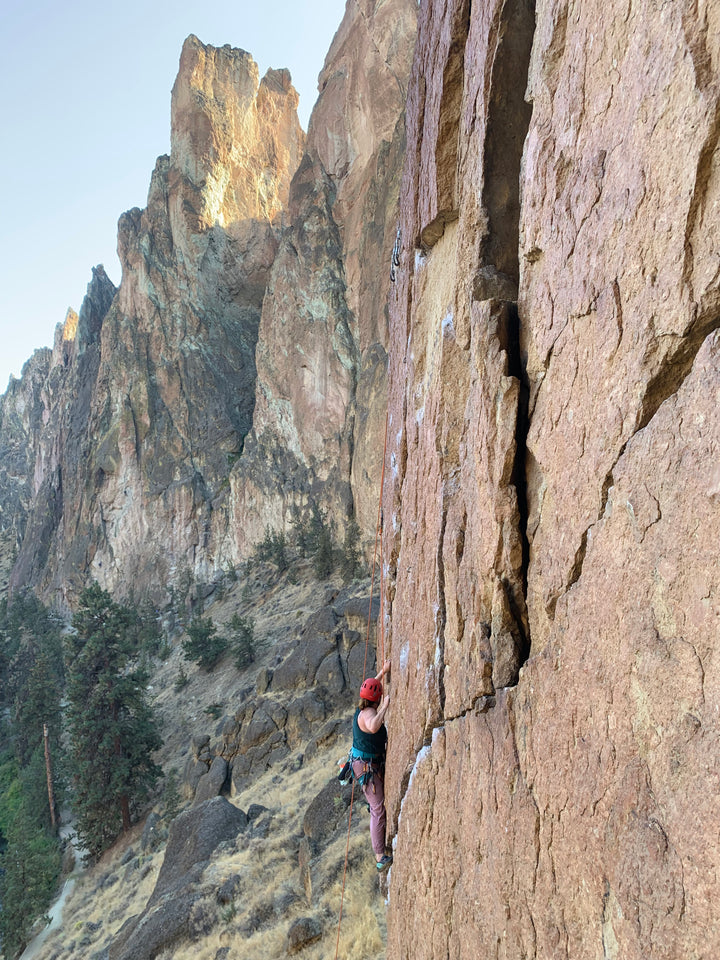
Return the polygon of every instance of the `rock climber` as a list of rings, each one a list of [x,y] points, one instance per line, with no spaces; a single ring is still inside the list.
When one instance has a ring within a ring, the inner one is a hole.
[[[378,674],[362,683],[359,694],[359,703],[353,719],[352,769],[354,778],[360,783],[370,810],[370,830],[372,847],[376,857],[376,866],[379,871],[386,869],[393,861],[392,855],[386,853],[385,842],[386,814],[384,800],[384,775],[387,731],[383,721],[389,705],[389,694],[383,695],[382,679],[390,672],[390,661],[386,660]]]

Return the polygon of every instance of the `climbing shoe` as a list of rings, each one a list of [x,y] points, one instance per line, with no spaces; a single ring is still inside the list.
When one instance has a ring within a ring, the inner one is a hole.
[[[393,860],[392,855],[385,854],[379,861],[376,861],[376,866],[378,871],[382,871],[388,868],[392,864]]]

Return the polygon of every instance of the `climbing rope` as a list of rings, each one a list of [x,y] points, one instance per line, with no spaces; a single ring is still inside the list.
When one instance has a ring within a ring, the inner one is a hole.
[[[374,592],[375,573],[377,565],[378,542],[380,544],[381,579],[380,602],[380,630],[382,659],[384,663],[384,628],[383,605],[383,592],[382,588],[383,572],[382,540],[381,536],[383,522],[382,503],[387,445],[389,415],[386,411],[383,454],[380,484],[380,490],[371,577],[370,600],[366,635],[365,654],[363,666],[363,678],[366,674],[371,621],[372,617],[372,603]]]
[[[382,505],[388,432],[388,422],[389,418],[386,411],[385,431],[378,511],[371,577],[370,597],[363,669],[363,678],[367,671],[367,662],[370,636],[376,565],[377,567],[378,542],[380,542],[380,659],[384,664],[384,610],[382,532]],[[336,943],[335,960],[338,958],[341,927],[343,911],[353,810],[355,787],[355,780],[353,776],[349,810],[348,825],[339,917]]]

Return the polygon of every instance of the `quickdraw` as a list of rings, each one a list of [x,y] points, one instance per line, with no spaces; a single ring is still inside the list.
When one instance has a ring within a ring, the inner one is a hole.
[[[392,253],[391,259],[390,278],[393,283],[396,281],[396,272],[395,268],[400,266],[401,234],[401,230],[398,226],[395,242]]]

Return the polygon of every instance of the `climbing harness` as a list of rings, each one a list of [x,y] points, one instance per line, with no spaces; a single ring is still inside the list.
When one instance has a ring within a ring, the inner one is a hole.
[[[401,233],[400,227],[398,225],[395,243],[392,251],[390,273],[390,279],[393,284],[396,280],[396,272],[395,268],[400,266]]]
[[[379,612],[380,634],[380,659],[376,661],[384,663],[384,608],[383,585],[383,560],[381,534],[382,528],[382,505],[388,433],[388,415],[386,411],[385,431],[378,511],[372,569],[369,610],[366,635],[365,654],[363,668],[363,677],[366,673],[372,613],[372,600],[374,593],[375,573],[377,565],[378,544],[380,540],[380,608]],[[356,782],[360,782],[353,771],[353,751],[352,749],[338,777],[343,782],[347,782],[348,777],[352,782],[346,846],[336,944],[335,960],[338,958],[341,926],[343,911],[355,789]],[[396,243],[393,252],[393,267],[390,278],[394,281],[394,266],[399,265],[400,228],[398,228]],[[369,779],[372,775],[372,762],[365,761],[364,777],[369,767]],[[384,857],[383,868],[387,864]]]

